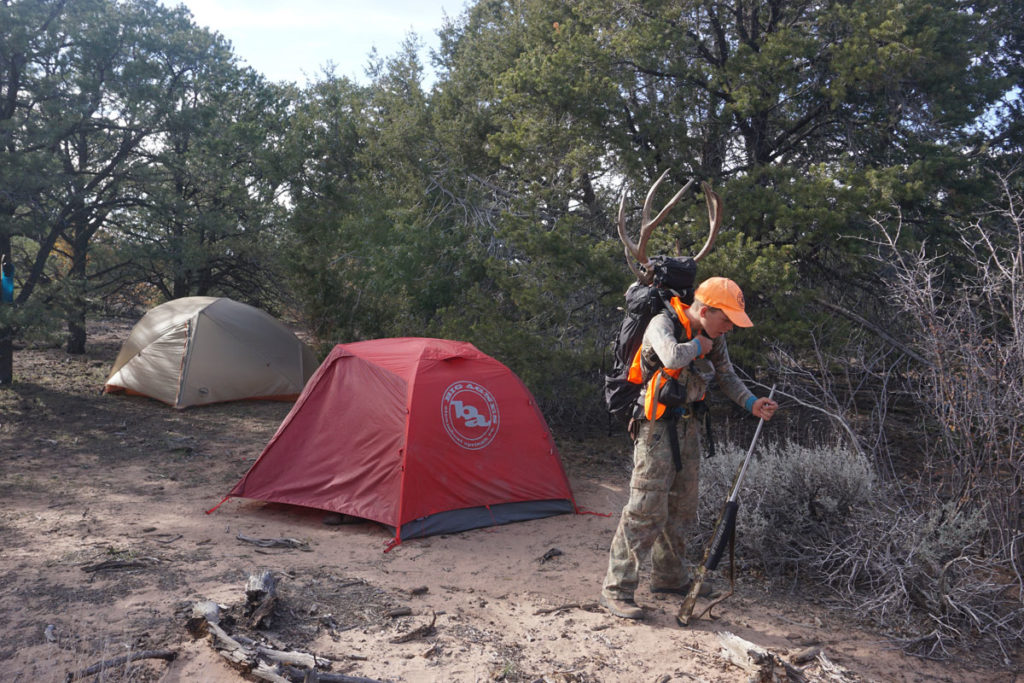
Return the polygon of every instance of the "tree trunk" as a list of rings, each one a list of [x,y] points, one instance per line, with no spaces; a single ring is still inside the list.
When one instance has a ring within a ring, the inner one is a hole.
[[[13,380],[13,342],[10,328],[4,327],[0,327],[0,385],[12,384]]]
[[[86,278],[87,274],[86,269],[88,246],[88,239],[83,237],[84,230],[76,230],[72,251],[72,262],[68,280],[72,288],[72,294],[66,313],[66,321],[68,333],[67,340],[67,353],[75,355],[85,354],[87,336],[86,329],[87,303],[84,295],[87,285]]]
[[[67,341],[67,353],[75,355],[85,354],[86,349],[87,334],[85,325],[86,321],[86,317],[84,309],[76,302],[75,309],[68,312],[67,327],[68,332]]]

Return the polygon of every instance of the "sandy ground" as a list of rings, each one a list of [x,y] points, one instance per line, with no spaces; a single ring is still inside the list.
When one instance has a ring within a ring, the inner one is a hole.
[[[102,396],[99,391],[130,322],[93,325],[89,355],[69,358],[61,349],[22,349],[15,354],[15,384],[0,391],[0,681],[55,682],[98,662],[145,651],[172,651],[176,659],[110,665],[85,681],[238,681],[246,678],[215,652],[209,637],[192,638],[184,627],[196,602],[213,599],[239,620],[227,626],[277,649],[302,651],[332,660],[331,672],[386,681],[745,681],[749,675],[722,659],[718,633],[731,632],[785,657],[814,644],[845,671],[845,680],[902,681],[1014,681],[1013,674],[965,662],[939,663],[906,657],[888,647],[883,636],[859,628],[854,615],[829,610],[823,601],[744,576],[735,595],[716,609],[716,619],[701,619],[683,630],[674,621],[679,598],[662,599],[643,590],[636,596],[648,609],[644,622],[621,621],[596,605],[611,537],[627,492],[628,448],[622,436],[558,443],[579,507],[607,515],[571,515],[408,541],[386,553],[390,533],[374,523],[328,525],[319,511],[235,499],[207,515],[256,458],[291,406],[280,403],[238,403],[177,411],[149,399]],[[246,577],[260,568],[274,572],[280,598],[269,628],[247,629],[241,617]],[[298,539],[300,548],[262,547],[238,538]],[[402,638],[431,622],[434,627],[421,637]]]

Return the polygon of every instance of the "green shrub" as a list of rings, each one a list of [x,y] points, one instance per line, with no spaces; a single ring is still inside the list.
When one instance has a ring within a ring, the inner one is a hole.
[[[902,488],[876,480],[867,458],[833,445],[810,448],[791,443],[764,446],[752,460],[741,490],[736,542],[738,564],[773,578],[801,579],[830,589],[836,603],[871,621],[909,654],[946,659],[960,650],[980,644],[995,649],[1009,667],[1013,652],[1024,646],[1024,604],[1007,555],[985,552],[989,524],[986,510],[932,499],[923,488]],[[702,529],[709,535],[746,451],[729,445],[703,469],[700,508]]]
[[[829,537],[848,524],[853,511],[870,503],[877,485],[868,460],[842,447],[826,446],[811,448],[791,442],[780,444],[765,444],[752,459],[741,491],[737,543],[747,561],[756,562],[762,570],[772,574],[801,571],[807,547]],[[716,519],[745,453],[737,447],[725,447],[719,457],[707,461],[706,473],[702,478],[704,492],[701,498],[702,518]]]

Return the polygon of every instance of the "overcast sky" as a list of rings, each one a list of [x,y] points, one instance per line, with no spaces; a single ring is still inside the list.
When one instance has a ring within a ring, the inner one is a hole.
[[[366,83],[365,67],[370,50],[375,47],[382,58],[394,55],[410,32],[416,33],[424,45],[420,58],[429,75],[430,65],[428,48],[437,48],[437,33],[445,16],[455,19],[463,10],[464,0],[162,0],[168,7],[183,4],[191,11],[197,24],[218,32],[231,41],[237,56],[273,81],[290,80],[302,85],[317,78],[327,62],[334,61],[336,74]]]

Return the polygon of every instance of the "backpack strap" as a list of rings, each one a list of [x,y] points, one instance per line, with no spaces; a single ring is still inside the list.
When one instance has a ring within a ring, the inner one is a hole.
[[[684,331],[688,330],[688,326],[684,324],[675,308],[671,303],[671,295],[668,291],[661,289],[657,289],[658,295],[662,303],[662,309],[659,314],[664,313],[669,318],[673,325],[673,335],[675,339],[679,340]],[[641,354],[641,366],[644,370],[642,378],[642,383],[647,384],[656,371],[660,369],[663,365],[657,354],[653,354],[653,359],[646,359]],[[638,349],[638,353],[642,351],[642,346]]]

